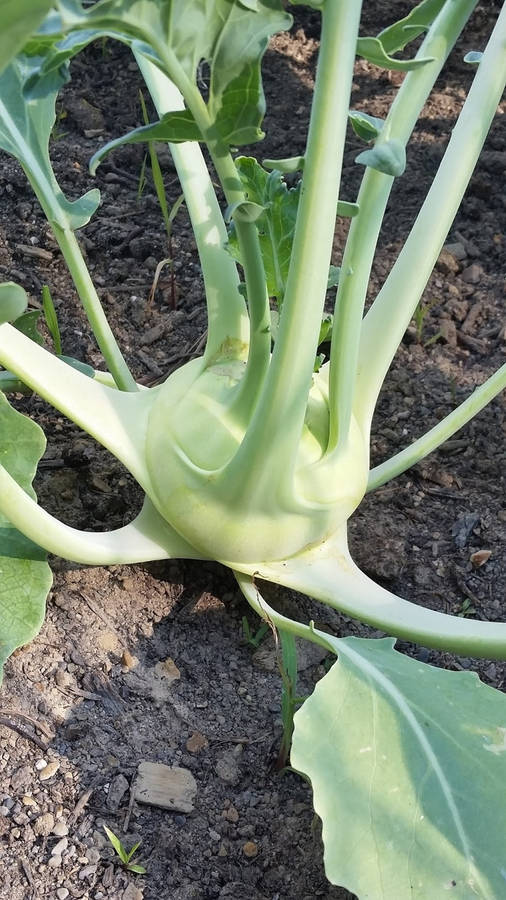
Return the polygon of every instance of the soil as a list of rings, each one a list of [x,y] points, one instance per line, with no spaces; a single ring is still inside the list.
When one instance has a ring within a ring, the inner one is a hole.
[[[327,883],[322,866],[319,822],[314,820],[309,786],[293,773],[278,774],[274,766],[281,733],[280,684],[272,638],[266,637],[259,653],[244,639],[244,618],[254,633],[258,625],[227,570],[215,564],[182,562],[102,569],[87,568],[56,560],[45,626],[33,643],[17,652],[6,666],[0,712],[28,735],[0,725],[0,897],[4,900],[54,898],[199,900],[204,897],[237,900],[345,900],[353,895]],[[102,191],[102,207],[79,236],[106,311],[136,379],[150,384],[196,353],[206,328],[202,280],[188,221],[182,208],[175,221],[172,243],[174,278],[164,269],[151,304],[148,299],[157,263],[168,254],[161,217],[148,166],[146,184],[139,190],[144,148],[125,147],[103,163],[95,182],[87,175],[87,162],[98,144],[141,123],[135,66],[123,47],[108,43],[90,48],[72,64],[72,81],[62,94],[52,156],[61,187],[73,198],[96,183]],[[504,619],[506,559],[505,449],[506,413],[503,395],[427,460],[366,499],[350,523],[350,548],[364,571],[396,593],[438,610],[490,620]],[[506,158],[503,104],[424,298],[426,315],[408,330],[383,390],[374,423],[373,462],[378,462],[432,425],[504,362],[506,347],[504,318],[506,201],[502,189]],[[42,505],[72,525],[99,530],[123,525],[141,505],[141,492],[117,461],[36,397],[19,401],[19,408],[40,421],[49,442],[35,485]],[[62,260],[18,165],[3,155],[0,172],[0,276],[23,284],[36,308],[42,284],[49,284],[58,309],[64,352],[102,368],[103,361],[83,317]],[[473,73],[461,60],[467,50],[481,48],[499,3],[481,3],[423,113],[409,149],[407,174],[396,182],[370,281],[372,297],[386,276],[430,184]],[[265,60],[266,142],[251,151],[267,158],[302,153],[318,44],[318,14],[295,7],[295,27],[274,40]],[[136,802],[133,791],[138,765],[145,760],[189,769],[197,785],[192,811],[168,810]],[[357,61],[352,106],[383,116],[403,77]],[[373,631],[291,594],[278,592],[277,601],[303,621],[315,616],[338,634],[375,635]],[[505,664],[473,661],[400,643],[401,649],[435,665],[475,669],[487,683],[504,688]],[[123,870],[105,838],[104,823],[129,847],[141,840],[136,860],[148,869],[144,877]],[[309,693],[329,662],[311,648],[302,651],[299,693]],[[353,162],[360,144],[350,133],[343,173],[343,199],[354,200],[362,170]],[[375,33],[388,21],[391,4],[373,0],[365,5],[364,32]],[[160,153],[170,203],[180,191],[167,152]],[[477,550],[491,551],[485,565],[473,565],[470,557]],[[339,263],[344,233],[337,229],[334,262]],[[406,13],[413,3],[397,2],[395,13]]]

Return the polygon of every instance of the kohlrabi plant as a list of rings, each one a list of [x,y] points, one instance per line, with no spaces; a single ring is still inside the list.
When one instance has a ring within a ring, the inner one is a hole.
[[[263,162],[236,151],[261,139],[264,108],[260,65],[270,37],[292,23],[281,0],[9,0],[0,5],[0,147],[18,159],[52,228],[104,358],[108,372],[84,372],[43,348],[15,325],[27,306],[23,289],[11,283],[0,286],[0,354],[5,390],[20,384],[39,394],[123,462],[146,494],[141,512],[125,527],[105,533],[82,532],[61,523],[38,506],[30,485],[45,442],[40,428],[0,397],[0,660],[38,633],[51,580],[45,552],[93,566],[178,558],[215,559],[232,569],[248,602],[285,642],[298,636],[321,644],[339,658],[296,715],[290,764],[310,779],[323,830],[327,876],[365,899],[506,897],[506,830],[504,812],[506,765],[506,701],[472,674],[441,671],[395,652],[394,637],[468,656],[506,659],[506,624],[449,616],[407,601],[372,582],[354,563],[347,548],[347,522],[365,495],[414,464],[460,428],[506,385],[505,364],[437,426],[373,470],[368,469],[371,421],[382,382],[420,299],[453,221],[504,90],[506,78],[506,6],[490,16],[490,39],[466,57],[475,67],[471,87],[424,202],[395,263],[365,316],[364,303],[379,232],[394,179],[403,175],[409,136],[447,58],[478,0],[424,0],[374,37],[359,36],[361,0],[307,0],[321,15],[321,42],[305,155]],[[134,53],[160,119],[100,148],[90,163],[92,172],[114,147],[129,142],[168,141],[194,231],[207,298],[208,328],[205,352],[150,390],[138,387],[117,347],[74,234],[87,223],[99,205],[98,189],[69,201],[56,182],[48,152],[58,90],[67,78],[70,59],[90,41],[122,40]],[[391,636],[378,640],[338,638],[280,615],[260,594],[262,580],[298,590]],[[405,74],[386,119],[349,109],[356,54],[377,65]],[[356,162],[364,168],[361,188],[354,204],[340,200],[341,164],[349,120],[366,145]],[[339,269],[329,267],[338,216],[352,219]],[[337,283],[333,320],[323,318],[327,290]],[[330,360],[316,359],[322,332],[330,343]],[[199,145],[205,146],[214,168],[212,181]],[[209,75],[204,91],[200,74],[202,61]],[[276,303],[275,334],[269,305]],[[213,181],[222,185],[218,202]]]

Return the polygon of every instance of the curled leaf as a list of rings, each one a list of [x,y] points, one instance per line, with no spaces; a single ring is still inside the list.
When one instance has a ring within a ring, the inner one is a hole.
[[[304,155],[276,160],[274,159],[265,159],[262,163],[265,169],[272,171],[275,170],[283,174],[292,174],[303,170],[305,159]]]
[[[265,207],[255,202],[239,200],[235,203],[227,207],[225,214],[225,220],[228,224],[234,219],[237,221],[247,222],[251,223],[256,222],[265,211]]]
[[[388,141],[379,143],[370,149],[364,151],[356,157],[355,162],[367,166],[385,174],[395,177],[398,177],[404,173],[406,165],[406,157],[405,146],[399,139],[392,139]]]
[[[361,111],[353,110],[349,110],[349,117],[353,130],[361,139],[369,142],[374,140],[379,136],[384,124],[384,120],[370,115]]]
[[[479,65],[483,57],[483,53],[479,51],[470,51],[464,56],[463,61],[466,63],[472,65]]]

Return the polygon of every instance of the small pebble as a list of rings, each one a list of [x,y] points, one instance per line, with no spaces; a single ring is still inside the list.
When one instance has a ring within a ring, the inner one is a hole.
[[[254,841],[249,841],[244,844],[242,849],[245,856],[249,858],[253,858],[257,856],[258,852],[258,846]]]
[[[61,887],[56,890],[56,895],[58,899],[59,900],[66,900],[69,896],[69,891],[66,887]]]
[[[68,835],[69,831],[68,825],[62,819],[55,824],[53,830],[52,828],[52,832],[55,836],[62,837]]]
[[[52,868],[57,868],[61,866],[62,864],[62,857],[60,856],[51,856],[48,863],[48,866]]]
[[[42,770],[47,767],[47,762],[45,759],[41,758],[35,762],[35,766],[36,770],[40,772]]]
[[[127,648],[123,652],[121,661],[123,666],[127,669],[131,669],[138,665],[139,661],[137,657],[132,654]]]
[[[80,870],[78,876],[80,880],[84,880],[95,874],[97,866],[95,865],[87,865]]]
[[[55,826],[54,818],[53,814],[48,812],[41,815],[36,819],[32,826],[35,834],[38,836],[46,837],[50,834]]]
[[[8,816],[10,812],[9,808],[5,805],[1,805],[3,806],[0,806],[0,817],[4,817]]]
[[[231,823],[236,824],[239,819],[239,815],[238,811],[235,806],[231,805],[222,812],[222,817]]]
[[[61,668],[58,668],[55,674],[55,681],[58,686],[64,688],[69,687],[73,682],[73,678],[68,672]]]
[[[56,856],[61,856],[63,852],[67,849],[68,845],[68,838],[63,836],[54,846],[51,851],[51,855]]]
[[[40,771],[39,777],[42,782],[48,780],[55,775],[58,770],[60,766],[60,762],[57,760],[49,763]]]
[[[86,856],[89,864],[96,865],[100,860],[100,853],[98,849],[94,847],[90,847],[86,852]]]

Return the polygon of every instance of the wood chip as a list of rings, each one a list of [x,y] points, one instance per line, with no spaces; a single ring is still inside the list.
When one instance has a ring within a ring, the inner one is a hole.
[[[39,259],[43,261],[50,262],[53,260],[53,255],[51,252],[39,247],[21,244],[16,244],[16,249],[25,256],[31,258]]]
[[[146,761],[139,763],[135,785],[135,801],[142,803],[185,813],[193,811],[194,807],[192,802],[197,792],[197,784],[192,774],[189,770]]]
[[[73,810],[70,815],[68,820],[70,824],[71,823],[76,821],[84,810],[93,792],[94,787],[82,794]]]

